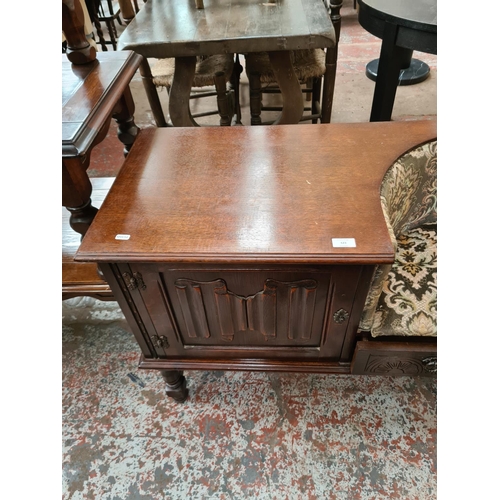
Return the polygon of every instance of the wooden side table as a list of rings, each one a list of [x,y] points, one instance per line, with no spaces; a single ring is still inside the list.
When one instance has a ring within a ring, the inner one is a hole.
[[[100,298],[112,298],[112,294],[106,282],[98,273],[95,264],[74,263],[72,259],[75,249],[75,236],[70,231],[76,231],[78,240],[85,234],[97,211],[91,200],[92,192],[92,184],[87,174],[93,147],[106,137],[112,116],[118,124],[118,137],[125,146],[124,151],[126,155],[139,132],[133,120],[134,104],[128,85],[143,58],[132,52],[108,52],[98,54],[96,60],[83,64],[72,64],[63,54],[62,63],[62,204],[69,211],[70,217],[63,217],[63,299],[78,295],[88,295]],[[104,197],[108,187],[100,183],[97,198],[101,201]]]
[[[64,54],[62,60],[62,175],[63,182],[62,203],[71,213],[70,224],[74,230],[83,235],[94,217],[96,210],[91,203],[92,186],[86,172],[89,165],[92,148],[106,137],[112,116],[118,124],[118,137],[125,146],[125,155],[135,140],[138,130],[133,120],[134,104],[128,84],[141,63],[142,57],[132,52],[99,53],[96,60],[87,64],[73,65]]]
[[[122,53],[97,54],[95,47],[90,44],[85,34],[85,18],[81,1],[62,0],[62,29],[67,41],[67,52],[62,58],[62,204],[67,210],[63,209],[62,232],[62,274],[63,280],[62,293],[63,299],[81,295],[88,295],[103,299],[113,298],[110,288],[99,273],[96,264],[74,263],[73,257],[80,240],[94,217],[97,209],[91,202],[92,184],[86,173],[89,163],[92,148],[106,136],[112,116],[117,120],[119,127],[118,137],[124,143],[126,155],[136,137],[138,130],[133,120],[134,105],[128,85],[142,58],[130,52]],[[111,179],[99,179],[93,182],[97,189],[95,198],[100,205],[109,190]]]
[[[427,121],[368,124],[326,124],[313,127],[280,126],[258,127],[152,129],[142,130],[74,259],[80,261],[98,263],[129,323],[142,352],[140,368],[160,370],[167,384],[167,395],[180,402],[188,396],[182,369],[219,369],[349,373],[356,332],[375,264],[393,262],[394,252],[380,204],[380,185],[387,168],[409,148],[436,136],[436,123]],[[238,144],[238,148],[228,148],[226,144]]]

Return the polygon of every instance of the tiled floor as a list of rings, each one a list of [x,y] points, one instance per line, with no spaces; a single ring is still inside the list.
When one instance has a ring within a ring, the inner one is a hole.
[[[83,298],[63,301],[63,499],[124,499],[340,499],[406,499],[424,500],[436,498],[436,381],[432,379],[233,372],[185,372],[191,396],[183,405],[166,399],[159,374],[137,370],[140,352],[116,303]],[[380,41],[360,28],[350,0],[342,9],[343,19],[332,122],[368,122],[374,84],[364,74],[365,63],[379,55]],[[399,120],[425,118],[436,115],[437,58],[433,55],[414,53],[432,67],[430,77],[422,84],[399,88],[392,119]],[[92,153],[90,176],[115,176],[123,161],[122,149],[113,124],[107,137]],[[136,105],[136,123],[142,128],[155,126],[138,74],[130,84]],[[248,86],[244,78],[242,82],[243,123],[248,124]],[[168,100],[166,92],[160,94],[165,111]]]

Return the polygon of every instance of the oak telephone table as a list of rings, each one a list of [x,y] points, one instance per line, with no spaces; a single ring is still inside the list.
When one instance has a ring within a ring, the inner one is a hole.
[[[182,369],[255,370],[349,373],[358,325],[375,264],[393,262],[394,252],[380,204],[380,185],[386,169],[408,149],[435,136],[435,124],[427,122],[324,124],[312,127],[291,125],[260,127],[146,129],[140,132],[124,164],[76,254],[76,260],[98,262],[142,350],[140,368],[160,370],[167,384],[167,395],[180,402],[188,396]]]

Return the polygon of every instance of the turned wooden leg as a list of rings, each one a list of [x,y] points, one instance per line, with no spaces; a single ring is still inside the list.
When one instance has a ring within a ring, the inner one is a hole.
[[[131,92],[128,85],[116,106],[113,115],[113,117],[118,125],[117,137],[124,145],[124,155],[127,156],[129,151],[137,136],[139,129],[135,124],[133,115],[135,110],[135,106]]]
[[[89,166],[92,149],[106,137],[112,116],[109,117],[103,125],[86,153],[78,156],[62,157],[62,205],[71,213],[69,221],[71,228],[83,236],[86,232],[94,218],[97,212],[97,208],[93,207],[91,203],[92,185],[87,174],[87,170]]]
[[[313,78],[312,87],[312,99],[311,110],[312,114],[317,114],[321,113],[321,103],[320,105],[321,94],[322,78]],[[316,118],[312,120],[312,124],[316,124],[319,120]]]
[[[230,88],[234,91],[236,114],[236,124],[241,124],[241,116],[240,93],[240,76],[243,71],[243,68],[239,60],[239,55],[236,53],[234,66],[232,74],[230,78]]]
[[[89,199],[87,203],[79,207],[74,208],[72,207],[66,207],[70,214],[69,224],[72,229],[77,232],[83,236],[86,232],[90,226],[97,213],[98,209],[94,207],[91,203],[91,199]]]
[[[196,65],[196,56],[191,56],[187,57],[175,57],[175,68],[169,98],[169,113],[173,125],[177,127],[181,127],[198,126],[191,114],[190,109],[190,98],[192,85],[194,80]]]
[[[261,117],[262,99],[261,86],[260,75],[256,73],[250,73],[248,76],[249,81],[250,97],[250,105],[251,121],[251,125],[261,125],[262,121]]]
[[[275,78],[282,94],[283,102],[283,108],[280,115],[274,124],[297,124],[302,117],[304,109],[303,97],[301,87],[298,79],[293,68],[290,51],[272,51],[268,53]]]
[[[338,50],[338,46],[327,48],[325,62],[326,70],[323,79],[323,90],[321,104],[321,123],[330,123],[331,119],[336,73]]]
[[[336,37],[336,45],[327,49],[326,54],[326,71],[324,77],[324,81],[321,106],[321,123],[330,123],[333,103],[333,97],[336,75],[338,52],[338,46],[340,38],[341,28],[341,16],[340,11],[343,4],[343,0],[329,0],[330,14],[331,21],[335,31]]]
[[[217,102],[218,110],[220,117],[220,126],[230,126],[234,108],[232,100],[234,100],[234,93],[232,90],[228,93],[226,86],[226,80],[224,72],[217,72],[214,76],[214,80],[217,96]]]
[[[139,68],[147,98],[156,123],[157,127],[166,127],[167,125],[163,112],[156,87],[151,79],[153,79],[147,58],[144,57]]]
[[[83,236],[89,227],[97,212],[97,208],[92,206],[91,201],[92,186],[86,173],[89,157],[84,158],[63,158],[62,163],[62,204],[71,213],[69,222],[72,229]]]
[[[99,42],[100,46],[101,44],[102,51],[108,51],[107,45],[105,40],[103,31],[100,22],[97,18],[97,16],[94,16],[96,17],[92,19],[92,21],[96,29],[97,34]]]
[[[63,31],[65,35],[67,43],[67,48],[66,52],[68,60],[75,64],[85,64],[96,59],[96,49],[90,44],[85,36],[84,15],[80,2],[75,2],[68,0],[62,0],[62,23]]]
[[[131,0],[118,0],[118,2],[120,9],[122,15],[126,24],[129,24],[135,16],[135,14],[134,9],[132,5]]]
[[[105,22],[110,39],[113,49],[114,50],[116,51],[116,40],[112,23],[112,21],[106,20]]]
[[[161,370],[160,373],[164,380],[166,384],[166,395],[171,398],[175,401],[181,403],[187,399],[189,392],[186,386],[186,380],[183,375],[183,371],[177,370]]]

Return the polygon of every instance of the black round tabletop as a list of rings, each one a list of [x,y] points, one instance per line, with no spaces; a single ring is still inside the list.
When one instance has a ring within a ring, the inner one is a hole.
[[[414,29],[436,31],[437,27],[437,0],[359,0],[360,5],[371,11],[371,15],[374,15],[385,21],[389,21],[399,25]]]

